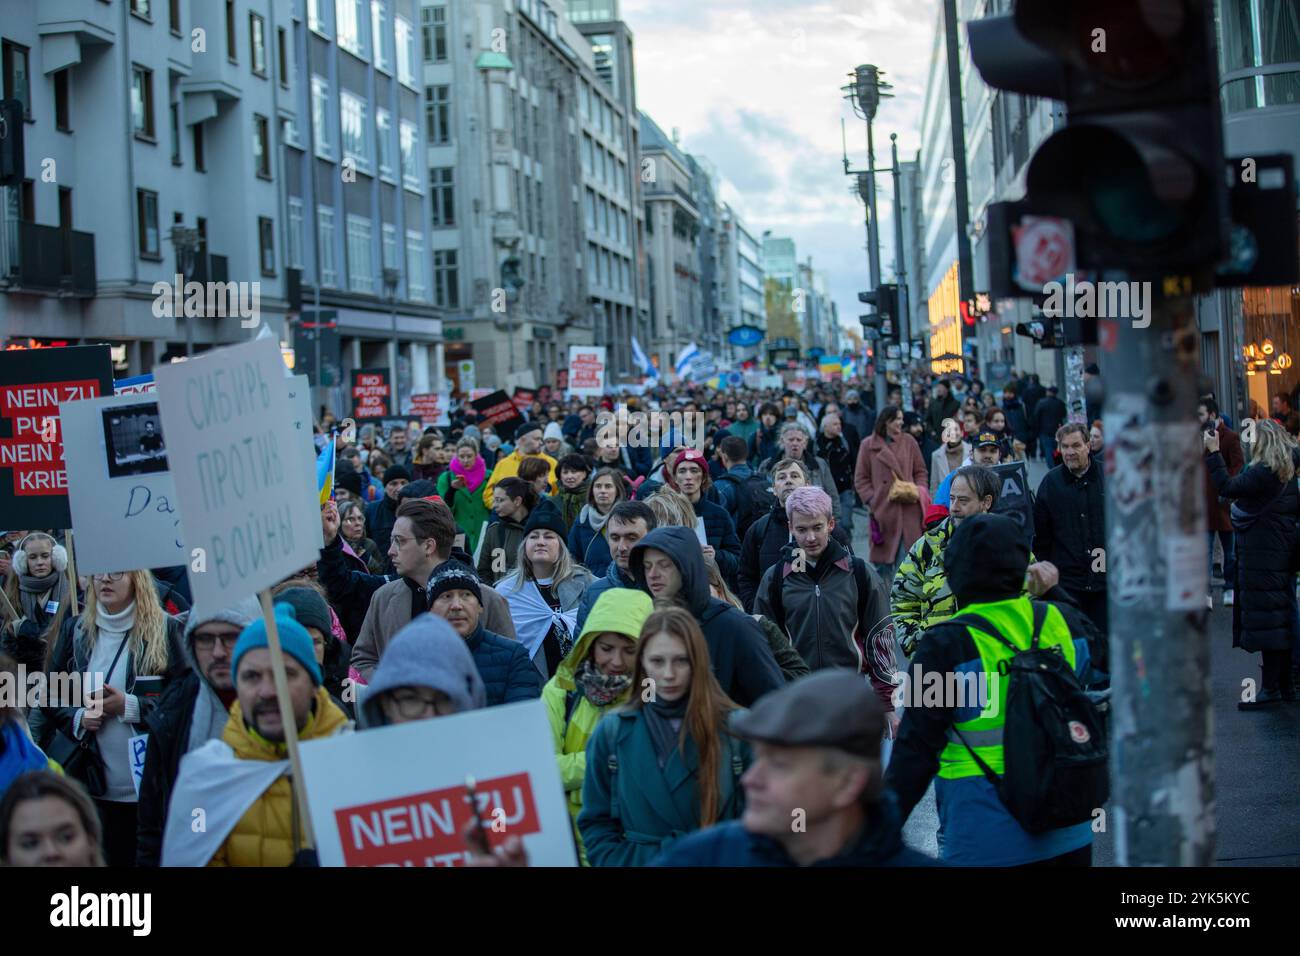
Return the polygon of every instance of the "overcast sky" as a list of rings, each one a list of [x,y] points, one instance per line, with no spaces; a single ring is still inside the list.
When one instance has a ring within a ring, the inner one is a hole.
[[[709,158],[725,181],[723,198],[732,202],[756,237],[766,230],[793,238],[801,262],[811,257],[837,304],[842,327],[855,326],[860,307],[855,294],[867,284],[863,207],[850,191],[852,181],[843,175],[840,119],[845,118],[851,163],[865,167],[865,127],[839,92],[857,63],[875,63],[895,86],[896,98],[882,103],[875,126],[877,164],[889,166],[889,133],[897,132],[903,161],[914,158],[919,145],[920,114],[940,6],[934,0],[622,0],[621,15],[634,35],[638,105],[669,135],[676,126],[686,151]],[[893,257],[890,177],[878,177],[883,269],[888,274]]]

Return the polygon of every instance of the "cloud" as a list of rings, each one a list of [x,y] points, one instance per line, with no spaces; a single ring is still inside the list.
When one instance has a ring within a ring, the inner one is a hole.
[[[621,14],[634,35],[638,105],[666,130],[679,128],[684,149],[707,157],[719,172],[721,196],[734,204],[754,235],[767,230],[794,238],[800,260],[813,259],[839,309],[842,327],[850,327],[858,313],[857,290],[867,288],[864,211],[842,169],[841,119],[845,128],[850,161],[855,168],[866,167],[865,126],[852,112],[841,91],[854,67],[866,61],[879,65],[894,85],[895,98],[882,102],[875,126],[877,167],[889,167],[889,132],[897,132],[901,158],[912,159],[919,147],[922,105],[939,23],[938,0],[812,0],[622,0]],[[877,177],[882,261],[887,272],[893,259],[892,183],[888,174]]]

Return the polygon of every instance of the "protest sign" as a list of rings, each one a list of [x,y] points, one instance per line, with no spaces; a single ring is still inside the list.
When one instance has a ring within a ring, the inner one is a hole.
[[[352,370],[351,396],[353,401],[353,410],[352,417],[359,422],[380,419],[393,414],[391,385],[389,369],[385,368]]]
[[[0,352],[0,523],[3,527],[58,529],[71,527],[63,444],[59,428],[59,404],[112,394],[113,380],[109,345]]]
[[[497,390],[484,397],[474,400],[469,403],[480,415],[479,425],[491,424],[504,443],[512,440],[518,427],[524,423],[523,417],[512,401],[503,390]]]
[[[996,503],[991,510],[993,514],[1003,514],[1015,520],[1024,534],[1026,543],[1032,547],[1034,532],[1033,503],[1024,462],[1010,462],[992,467],[999,484],[999,495]]]
[[[534,700],[305,742],[300,747],[311,816],[316,823],[317,853],[323,866],[451,866],[464,864],[467,850],[462,835],[473,815],[466,796],[466,776],[474,776],[478,809],[489,845],[495,847],[512,835],[522,838],[531,866],[576,866],[572,832],[543,703]]]
[[[191,552],[188,570],[196,614],[213,611],[248,597],[316,561],[321,538],[318,495],[313,471],[305,473],[305,458],[295,450],[299,439],[292,424],[294,415],[277,343],[262,338],[155,369],[163,431],[168,438],[168,456],[187,547]]]
[[[447,392],[439,393],[422,393],[410,395],[410,413],[419,416],[424,426],[437,426],[450,424],[449,414],[450,396]]]
[[[512,396],[512,400],[516,408],[522,413],[529,409],[536,396],[536,391],[532,389],[527,389],[516,387]]]
[[[59,411],[62,433],[79,437],[65,447],[72,526],[76,528],[75,555],[80,572],[90,574],[180,565],[188,560],[177,506],[173,479],[168,469],[168,455],[156,393],[129,393],[61,404]]]
[[[606,368],[606,348],[599,346],[575,346],[569,348],[569,392],[570,396],[599,397],[605,393]]]
[[[152,373],[146,374],[114,381],[114,394],[123,394],[150,393],[156,391],[156,387]]]
[[[314,422],[311,409],[311,388],[308,376],[304,374],[286,376],[289,404],[293,411],[292,417],[295,445],[301,449],[302,459],[302,481],[313,486],[318,486],[317,463],[318,454],[314,439]],[[323,532],[317,526],[317,532],[312,539],[316,547],[324,547]]]

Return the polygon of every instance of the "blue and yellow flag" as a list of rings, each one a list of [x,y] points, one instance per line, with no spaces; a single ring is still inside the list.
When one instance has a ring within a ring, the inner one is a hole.
[[[318,457],[316,465],[317,480],[319,492],[319,504],[323,505],[332,498],[334,483],[335,459],[335,447],[336,443],[332,434]]]

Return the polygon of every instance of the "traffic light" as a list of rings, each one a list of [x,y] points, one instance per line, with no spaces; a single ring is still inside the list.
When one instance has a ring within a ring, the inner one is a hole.
[[[20,186],[25,175],[24,160],[24,123],[22,102],[16,99],[0,100],[0,186]]]
[[[896,283],[879,285],[875,291],[858,292],[858,297],[860,302],[874,306],[875,310],[874,314],[859,317],[864,329],[877,331],[881,341],[899,342],[898,287]]]
[[[972,60],[988,84],[1006,91],[1063,100],[1069,121],[1043,143],[1027,166],[1025,200],[1003,205],[1000,215],[1013,236],[1006,247],[1020,296],[1071,271],[1119,270],[1134,278],[1156,279],[1171,274],[1192,275],[1203,288],[1229,251],[1230,218],[1224,158],[1213,0],[1018,0],[1014,13],[968,24]]]

